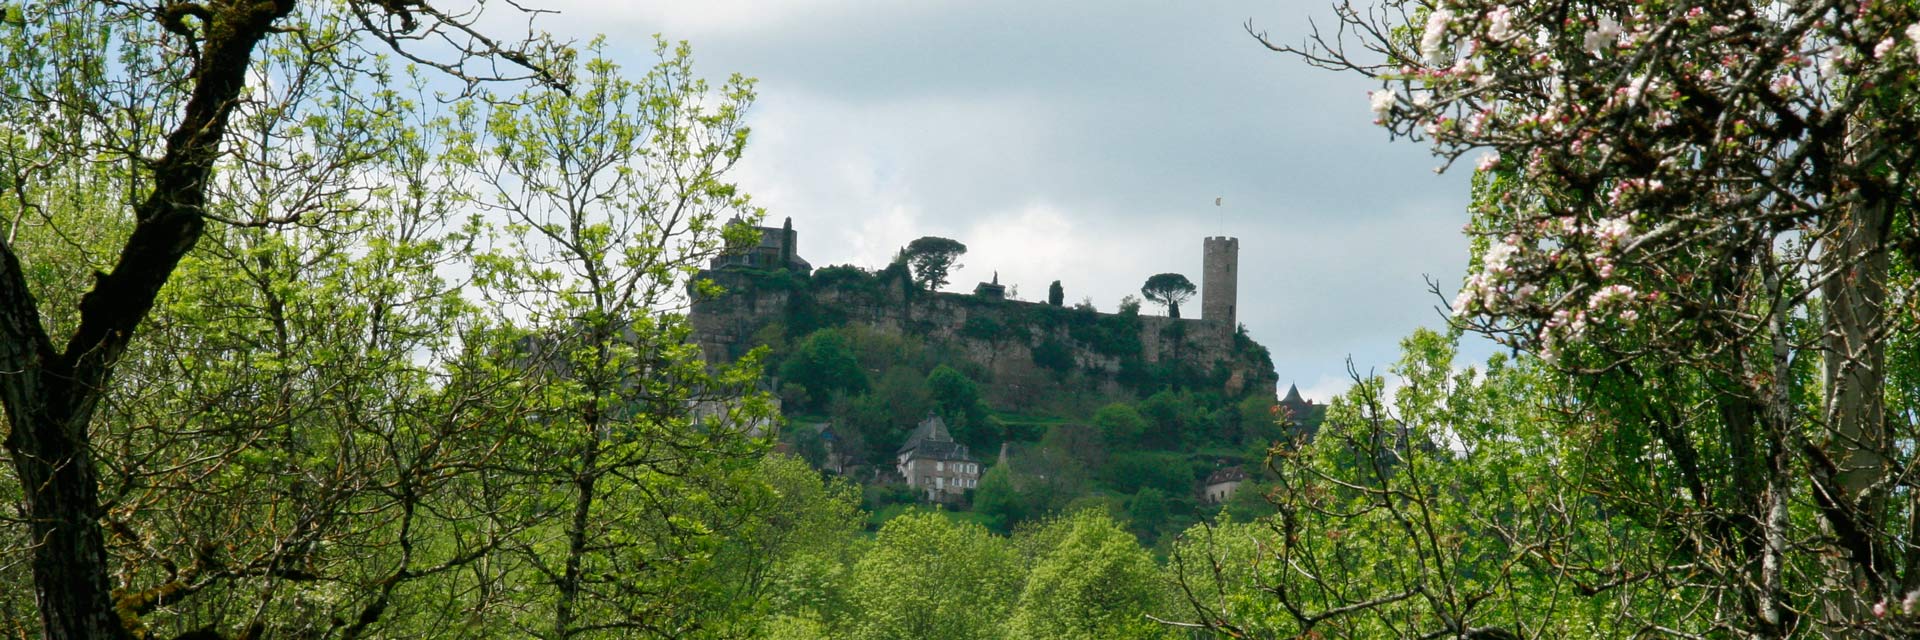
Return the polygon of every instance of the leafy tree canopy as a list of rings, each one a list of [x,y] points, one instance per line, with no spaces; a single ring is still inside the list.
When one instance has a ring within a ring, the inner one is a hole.
[[[1175,273],[1161,273],[1150,277],[1140,289],[1141,293],[1147,300],[1163,305],[1171,318],[1180,318],[1179,305],[1189,299],[1197,290],[1194,284],[1183,275]]]
[[[913,272],[916,284],[926,291],[936,291],[947,284],[950,271],[961,266],[955,261],[968,250],[963,243],[943,237],[927,236],[913,240],[904,250],[902,256]]]

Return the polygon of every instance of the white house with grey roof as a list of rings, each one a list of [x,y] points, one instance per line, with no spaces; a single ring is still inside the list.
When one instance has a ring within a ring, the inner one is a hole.
[[[980,476],[980,464],[970,454],[967,447],[954,441],[942,419],[937,415],[931,414],[919,424],[896,454],[897,470],[909,485],[922,492],[930,501],[951,502],[961,500],[967,491],[977,487]]]

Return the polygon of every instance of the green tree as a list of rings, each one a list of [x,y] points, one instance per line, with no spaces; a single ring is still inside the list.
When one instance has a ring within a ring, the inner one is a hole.
[[[1036,446],[1020,449],[1005,466],[1010,467],[1012,480],[1020,496],[1024,512],[1028,518],[1048,517],[1061,513],[1069,504],[1088,493],[1089,468],[1056,436],[1051,435]]]
[[[868,380],[843,335],[836,329],[822,329],[811,334],[794,349],[792,355],[780,366],[780,373],[784,381],[802,385],[807,391],[815,407],[822,406],[836,394],[857,394],[868,390]]]
[[[1151,556],[1102,511],[1090,510],[1072,514],[1047,526],[1066,530],[1052,547],[1033,564],[1008,626],[1008,638],[1112,639],[1171,638],[1177,634],[1148,618],[1149,614],[1163,614],[1170,595]]]
[[[1128,514],[1133,532],[1144,539],[1153,539],[1158,537],[1159,533],[1167,523],[1170,514],[1167,502],[1167,493],[1159,488],[1150,486],[1142,488],[1128,500]]]
[[[997,638],[1018,594],[1023,574],[1013,551],[1005,540],[974,524],[959,523],[938,513],[921,511],[889,519],[855,567],[851,592],[857,614],[845,636],[858,639],[931,638],[978,640]]]
[[[1774,639],[1798,634],[1904,636],[1920,630],[1909,614],[1888,615],[1920,582],[1920,560],[1910,542],[1919,504],[1909,498],[1916,456],[1912,407],[1889,406],[1890,355],[1916,348],[1908,328],[1920,322],[1912,305],[1920,256],[1914,181],[1920,146],[1910,142],[1920,127],[1920,7],[1906,1],[1870,5],[1595,1],[1392,0],[1373,12],[1339,8],[1337,33],[1368,35],[1287,48],[1311,62],[1378,79],[1371,101],[1377,122],[1395,135],[1422,140],[1448,161],[1478,155],[1470,234],[1475,257],[1452,306],[1456,322],[1562,369],[1592,412],[1582,459],[1607,471],[1593,481],[1593,495],[1618,511],[1654,510],[1689,529],[1643,548],[1621,547],[1615,558],[1624,573],[1665,575],[1682,570],[1714,592],[1698,602],[1714,612],[1709,622],[1644,621],[1648,627]],[[1374,52],[1363,59],[1344,56],[1345,47]],[[1588,575],[1588,565],[1567,565],[1569,575]]]
[[[824,478],[805,462],[788,456],[769,455],[728,484],[740,493],[725,507],[740,524],[726,533],[708,568],[724,581],[724,588],[713,592],[713,601],[703,604],[700,625],[720,637],[755,637],[779,627],[775,616],[782,614],[830,624],[842,621],[850,612],[849,593],[850,567],[857,552],[853,544],[865,522],[858,488],[844,481]]]
[[[1595,467],[1576,436],[1587,418],[1556,375],[1537,363],[1496,356],[1482,369],[1455,369],[1455,338],[1421,330],[1402,343],[1403,359],[1392,370],[1403,382],[1390,400],[1382,378],[1363,378],[1334,402],[1318,436],[1297,451],[1279,450],[1273,459],[1275,514],[1261,521],[1243,522],[1230,515],[1221,524],[1193,526],[1175,546],[1168,568],[1180,579],[1194,620],[1224,632],[1256,636],[1378,637],[1410,629],[1458,629],[1477,637],[1515,637],[1514,627],[1547,637],[1635,635],[1646,621],[1692,629],[1718,614],[1698,605],[1703,586],[1617,573],[1614,553],[1671,535],[1679,529],[1657,512],[1605,508],[1581,485],[1616,473]],[[1601,590],[1590,580],[1602,574],[1624,579]],[[1569,575],[1564,565],[1585,567]]]
[[[999,434],[995,432],[994,426],[987,418],[986,409],[980,398],[978,386],[971,378],[953,368],[943,364],[932,370],[926,378],[926,385],[934,410],[940,414],[947,423],[956,440],[971,447],[976,451],[982,451],[999,440]]]
[[[709,367],[689,339],[692,327],[676,307],[688,290],[711,291],[696,275],[706,263],[752,230],[728,219],[758,220],[760,213],[724,178],[745,146],[744,109],[752,98],[751,83],[737,76],[715,87],[694,75],[688,47],[658,42],[659,63],[635,81],[606,59],[590,58],[571,70],[579,80],[570,91],[535,91],[489,102],[489,110],[460,109],[451,134],[473,142],[461,160],[479,182],[470,204],[505,221],[491,233],[491,249],[476,256],[475,282],[497,327],[485,345],[499,372],[517,380],[523,417],[508,424],[503,454],[514,462],[492,466],[486,487],[498,502],[492,526],[523,527],[479,588],[510,595],[493,624],[504,633],[551,638],[669,634],[696,621],[717,627],[719,594],[735,594],[736,581],[711,569],[724,560],[725,540],[761,521],[751,512],[753,492],[742,489],[766,444],[759,434],[774,417],[769,399],[753,390],[760,370],[755,353],[729,366]]]
[[[172,613],[202,606],[249,614],[201,616],[202,636],[218,636],[239,621],[267,626],[275,587],[330,580],[353,597],[335,600],[348,623],[327,627],[339,634],[359,633],[382,616],[384,600],[358,589],[383,581],[398,590],[429,567],[380,547],[391,580],[333,572],[371,570],[371,564],[301,566],[336,535],[407,541],[418,532],[368,526],[372,522],[416,522],[397,515],[419,506],[418,495],[372,496],[370,486],[429,488],[362,475],[316,486],[290,463],[365,445],[380,432],[403,439],[432,438],[419,422],[402,427],[402,414],[431,415],[444,409],[423,372],[399,373],[388,348],[436,350],[432,340],[379,334],[384,330],[420,331],[416,321],[447,301],[420,288],[419,256],[445,257],[423,235],[400,232],[360,216],[393,194],[346,177],[397,169],[395,123],[405,119],[403,101],[369,86],[393,79],[391,69],[366,57],[369,48],[411,41],[409,33],[445,33],[452,47],[402,53],[455,73],[543,69],[554,51],[495,40],[470,27],[478,13],[454,14],[389,3],[180,3],[163,7],[59,1],[8,5],[0,29],[0,182],[7,192],[0,213],[15,229],[0,246],[0,399],[6,410],[4,496],[20,508],[5,534],[6,565],[30,567],[30,574],[1,588],[0,605],[20,637],[115,639],[184,631]],[[319,292],[338,311],[392,308],[399,317],[343,317],[337,327],[369,330],[318,359],[347,366],[373,365],[332,390],[418,391],[417,405],[385,395],[301,405],[321,395],[292,357],[313,354],[307,307],[267,321],[281,333],[255,334],[259,317],[235,318],[197,343],[193,327],[180,327],[183,362],[229,351],[235,338],[253,339],[264,371],[211,371],[206,382],[145,378],[122,369],[141,363],[154,375],[179,371],[153,364],[148,338],[169,286],[203,274],[188,263],[205,238],[228,227],[265,229],[298,222],[351,233],[329,216],[338,211],[376,228],[393,246],[335,252],[309,236],[281,244],[270,232],[230,241],[267,247],[225,267],[252,263],[255,279],[220,293],[254,311],[299,307],[313,275],[407,264],[390,288]],[[333,430],[314,429],[310,450],[289,452],[286,439],[247,440],[246,431],[287,431],[306,419],[332,421]],[[219,401],[156,407],[128,384],[174,399],[240,394],[231,413]],[[377,470],[395,481],[390,459],[364,458],[336,468],[343,473]],[[304,274],[274,260],[298,254],[321,261]],[[296,412],[272,418],[250,410],[273,403]],[[228,373],[263,383],[278,375],[279,386],[238,384]],[[222,511],[228,519],[217,529],[198,528]],[[269,503],[287,520],[258,520]],[[31,227],[42,227],[47,242],[25,241]],[[253,294],[281,285],[277,302]],[[379,454],[406,458],[410,447],[397,446]],[[203,550],[225,548],[242,554],[222,557]],[[189,450],[210,455],[179,464]]]
[[[1048,294],[1048,304],[1057,307],[1063,306],[1064,302],[1064,291],[1061,281],[1055,280],[1050,284]]]
[[[1275,514],[1276,508],[1270,493],[1272,486],[1256,479],[1249,479],[1238,486],[1231,495],[1220,508],[1220,512],[1223,517],[1239,522],[1250,522]]]
[[[1202,399],[1187,391],[1176,391],[1170,388],[1159,391],[1139,403],[1139,414],[1146,420],[1147,430],[1143,437],[1145,441],[1163,449],[1177,449],[1184,444],[1204,441],[1211,418]]]
[[[870,447],[871,461],[875,464],[892,464],[887,462],[913,429],[934,406],[927,389],[925,377],[912,367],[896,366],[888,369],[868,394],[836,403],[833,413],[840,422],[856,431]]]
[[[1287,439],[1296,434],[1287,432],[1277,413],[1278,404],[1273,397],[1259,394],[1254,394],[1242,399],[1234,407],[1234,414],[1238,427],[1240,442],[1263,449]]]
[[[1145,435],[1148,427],[1147,422],[1133,406],[1125,403],[1111,403],[1098,410],[1093,420],[1104,435],[1109,446],[1115,450],[1130,449],[1136,446]]]
[[[1012,533],[1014,527],[1028,518],[1028,511],[1025,499],[1020,493],[1013,479],[1011,466],[1002,464],[992,467],[983,476],[972,498],[972,512],[982,515],[989,530],[1003,535]]]
[[[902,252],[903,260],[911,267],[916,285],[927,291],[937,291],[947,283],[950,271],[962,267],[955,261],[968,250],[964,244],[948,238],[929,236],[913,240]]]
[[[1163,305],[1167,311],[1169,317],[1180,318],[1179,305],[1189,299],[1197,290],[1194,284],[1183,275],[1174,273],[1162,273],[1150,277],[1140,289],[1141,293],[1147,300]]]

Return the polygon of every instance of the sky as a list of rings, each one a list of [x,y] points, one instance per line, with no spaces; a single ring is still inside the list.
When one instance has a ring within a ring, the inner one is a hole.
[[[948,289],[964,292],[995,274],[1027,300],[1044,300],[1049,282],[1061,279],[1069,304],[1087,299],[1106,312],[1157,272],[1183,273],[1200,284],[1203,238],[1224,235],[1240,238],[1239,320],[1272,354],[1282,389],[1295,382],[1310,399],[1323,401],[1347,386],[1346,363],[1382,373],[1398,356],[1398,341],[1418,327],[1444,326],[1430,278],[1450,297],[1465,268],[1469,166],[1436,175],[1437,160],[1419,143],[1392,140],[1372,122],[1365,93],[1379,86],[1361,77],[1321,70],[1265,48],[1246,32],[1247,22],[1279,42],[1300,43],[1312,18],[1326,25],[1332,12],[1322,0],[919,0],[716,0],[645,2],[563,0],[540,23],[550,33],[582,42],[607,33],[609,55],[633,72],[652,64],[652,33],[691,43],[699,73],[716,80],[736,72],[758,79],[749,147],[732,177],[768,214],[770,227],[791,216],[802,256],[815,265],[884,266],[899,248],[921,235],[949,236],[969,246]],[[1183,310],[1198,316],[1198,295]]]

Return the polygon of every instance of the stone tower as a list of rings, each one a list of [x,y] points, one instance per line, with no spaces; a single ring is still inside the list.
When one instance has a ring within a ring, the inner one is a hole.
[[[1230,331],[1237,329],[1237,270],[1238,242],[1236,237],[1205,237],[1202,288],[1202,320],[1219,321]]]

